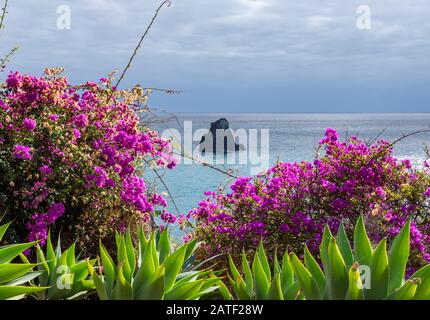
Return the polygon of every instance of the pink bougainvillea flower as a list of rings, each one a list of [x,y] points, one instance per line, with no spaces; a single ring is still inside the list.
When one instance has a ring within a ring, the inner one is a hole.
[[[21,145],[15,145],[13,151],[14,157],[17,159],[26,160],[30,160],[32,159],[31,148],[27,146]]]
[[[26,130],[31,131],[33,131],[36,127],[36,121],[32,119],[28,118],[25,118],[23,122],[23,126]]]

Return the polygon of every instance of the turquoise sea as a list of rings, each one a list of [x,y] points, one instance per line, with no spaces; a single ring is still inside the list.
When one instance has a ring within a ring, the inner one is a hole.
[[[259,138],[263,129],[268,129],[269,135],[268,142],[264,144],[263,148],[268,150],[267,156],[263,157],[265,163],[272,164],[278,160],[287,161],[293,161],[312,160],[315,155],[315,150],[326,129],[330,127],[337,129],[341,136],[356,135],[364,139],[371,139],[379,135],[383,138],[392,141],[405,135],[418,131],[430,129],[430,113],[422,114],[327,114],[251,113],[184,113],[176,114],[176,118],[162,123],[153,123],[151,126],[159,131],[170,132],[177,131],[173,136],[180,134],[184,144],[184,127],[192,125],[193,134],[198,129],[209,129],[211,122],[223,117],[228,120],[232,129],[244,129],[247,133],[251,129],[256,129]],[[216,170],[196,163],[191,164],[180,164],[174,169],[163,172],[162,176],[180,211],[186,213],[195,206],[204,197],[203,192],[228,185],[232,179]],[[425,132],[408,137],[395,145],[395,155],[401,158],[408,158],[418,165],[425,157],[425,145],[430,143],[430,132]],[[236,163],[214,165],[224,171],[232,168],[234,175],[251,175],[251,169],[256,167],[250,163],[238,164],[240,155],[236,155]],[[148,175],[151,182],[157,184],[160,191],[164,189],[162,185],[152,173]],[[244,152],[256,151],[257,156],[262,149],[259,140],[256,147],[247,148]],[[197,133],[194,140],[198,140],[201,135]],[[196,147],[199,141],[194,141],[192,147]],[[170,210],[176,212],[171,205]]]

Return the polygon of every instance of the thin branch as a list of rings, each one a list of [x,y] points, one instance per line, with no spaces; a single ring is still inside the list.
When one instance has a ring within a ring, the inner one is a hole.
[[[407,138],[418,134],[430,132],[430,129],[424,129],[426,130],[421,130],[417,131],[404,135],[403,135],[399,138],[395,140],[378,153],[374,156],[369,159],[370,160],[374,160],[378,158],[388,150],[390,149],[396,144]]]
[[[160,4],[146,29],[141,38],[138,44],[135,48],[133,53],[128,62],[126,66],[123,70],[121,75],[116,83],[115,88],[118,88],[119,85],[125,76],[126,73],[130,67],[132,62],[141,46],[144,39],[145,39],[157,17],[160,11],[165,4],[168,8],[171,4],[171,0],[165,0]],[[107,100],[108,104],[114,94],[114,90],[110,95]]]
[[[173,196],[164,180],[159,173],[157,169],[150,165],[150,163],[145,159],[144,158],[145,164],[146,162],[149,166],[154,172],[157,176],[159,180],[160,180],[167,192],[179,216],[180,212],[179,209],[173,197]]]
[[[0,20],[0,31],[3,28],[4,24],[4,19],[6,15],[7,12],[8,0],[6,0],[3,9],[2,7],[2,12]]]
[[[158,91],[167,93],[168,94],[180,94],[184,92],[181,90],[167,89],[152,87],[148,87],[146,88],[141,88],[144,90]]]
[[[14,54],[18,49],[18,47],[14,47],[9,53],[8,52],[4,58],[0,58],[0,70],[2,70],[6,67],[6,63],[9,62],[11,56],[15,55]]]

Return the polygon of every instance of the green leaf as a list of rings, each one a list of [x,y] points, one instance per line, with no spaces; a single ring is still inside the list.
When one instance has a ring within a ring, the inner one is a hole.
[[[172,288],[182,268],[184,262],[186,251],[186,245],[182,245],[182,246],[165,259],[164,263],[165,267],[165,290],[168,291]]]
[[[410,279],[399,289],[385,299],[390,300],[409,300],[413,299],[416,293],[417,288],[420,281],[417,279]]]
[[[300,289],[301,289],[300,284],[297,280],[294,284],[289,287],[285,289],[283,289],[283,294],[284,300],[296,300],[298,296]]]
[[[271,281],[271,272],[269,263],[266,255],[265,252],[262,241],[260,241],[258,248],[258,252],[259,260],[264,271],[269,282]]]
[[[324,230],[320,247],[320,254],[322,263],[325,271],[327,271],[328,267],[328,248],[330,241],[333,237],[333,236],[327,224],[324,226]]]
[[[132,276],[130,264],[129,264],[125,238],[122,234],[118,237],[118,241],[117,254],[118,264],[123,266],[122,267],[123,275],[127,281],[131,282]]]
[[[0,284],[3,284],[7,283],[24,275],[28,272],[32,271],[33,269],[36,265],[34,264],[0,264]]]
[[[30,242],[32,243],[15,244],[4,246],[0,248],[0,264],[7,263],[9,262],[26,250],[32,247],[36,242]]]
[[[51,273],[55,272],[55,268],[57,263],[57,259],[54,251],[52,242],[51,237],[50,231],[49,230],[46,245],[46,259],[50,273]]]
[[[161,234],[160,238],[157,245],[157,248],[159,252],[159,262],[161,265],[170,254],[170,246],[169,237],[168,228],[165,228]]]
[[[321,293],[318,285],[316,281],[311,274],[297,257],[293,252],[290,255],[291,264],[295,274],[307,300],[321,300]]]
[[[131,286],[127,281],[123,273],[123,264],[120,264],[119,268],[118,269],[118,275],[117,280],[115,286],[113,290],[113,299],[118,300],[131,300],[133,296],[133,291]]]
[[[11,223],[11,222],[8,223],[1,226],[0,227],[0,241],[1,241],[4,235],[9,227]]]
[[[6,286],[1,285],[0,288],[0,300],[10,299],[18,296],[45,291],[48,288],[44,287],[40,287],[20,286],[12,286],[4,285]]]
[[[325,287],[325,277],[320,267],[308,249],[308,248],[305,244],[304,253],[304,259],[305,265],[308,270],[316,281],[319,287],[322,293]]]
[[[187,245],[184,261],[187,261],[191,256],[198,246],[199,244],[197,240],[198,239],[193,239],[193,240],[187,243],[186,245]]]
[[[405,280],[405,274],[406,266],[408,261],[410,250],[410,221],[408,221],[403,227],[392,243],[389,255],[389,268],[390,272],[389,287],[389,293],[393,292],[402,286]]]
[[[260,261],[259,255],[257,252],[254,257],[254,258],[252,266],[252,271],[254,275],[254,285],[256,297],[257,300],[262,300],[266,299],[270,284],[265,271]]]
[[[134,250],[134,248],[131,236],[130,228],[128,226],[127,231],[125,237],[125,242],[127,257],[128,264],[130,268],[130,270],[131,278],[134,274],[134,273],[136,265],[136,260]],[[130,281],[131,279],[132,278],[128,279]]]
[[[203,284],[203,280],[196,280],[198,281],[187,282],[176,285],[168,292],[165,295],[165,300],[188,300],[199,291]]]
[[[386,239],[382,240],[374,251],[371,266],[371,288],[365,292],[366,298],[371,299],[378,300],[382,299],[386,297],[388,293],[389,270],[388,263],[388,258],[386,250]]]
[[[135,294],[134,298],[138,300],[162,300],[165,290],[165,269],[164,265],[161,265],[152,276],[151,279],[145,287],[139,288],[137,292],[134,289]]]
[[[372,247],[369,239],[367,235],[364,223],[363,217],[360,216],[356,224],[354,231],[354,247],[355,259],[360,265],[364,265],[369,266],[372,260]]]
[[[358,263],[355,263],[350,267],[349,272],[349,277],[348,290],[346,296],[346,300],[364,300],[363,283],[362,284]]]
[[[328,257],[329,269],[326,273],[327,291],[328,295],[330,299],[341,300],[345,299],[348,290],[349,280],[348,272],[345,263],[338,247],[335,239],[333,238],[329,241],[328,250]]]
[[[280,274],[278,273],[275,275],[274,276],[272,282],[270,286],[267,298],[269,300],[284,300],[283,294],[282,292],[280,278]]]
[[[294,283],[294,275],[289,256],[287,250],[284,254],[282,261],[281,280],[281,287],[283,290],[283,292],[284,298],[287,294],[286,290],[291,287]]]
[[[245,253],[246,252],[242,251],[242,266],[244,275],[247,294],[250,296],[252,296],[254,288],[254,281],[251,269]]]
[[[74,242],[67,250],[67,264],[69,267],[74,265],[76,263],[75,254],[75,249],[76,243]]]
[[[217,283],[218,288],[221,295],[224,301],[225,300],[232,300],[233,298],[229,291],[227,287],[224,283],[223,281],[219,280]]]
[[[417,271],[416,274],[419,275],[420,283],[417,288],[414,299],[419,300],[430,300],[430,268],[426,268],[430,266],[430,265],[427,265],[427,266]],[[416,279],[414,274],[411,279]]]
[[[100,248],[100,253],[102,265],[104,270],[104,274],[106,279],[107,286],[111,289],[113,289],[116,273],[114,263],[112,259],[106,249],[104,245],[100,242],[99,246]]]
[[[354,258],[350,243],[347,236],[343,223],[341,223],[339,227],[338,232],[336,238],[338,246],[346,265],[347,269],[351,267],[354,262]]]

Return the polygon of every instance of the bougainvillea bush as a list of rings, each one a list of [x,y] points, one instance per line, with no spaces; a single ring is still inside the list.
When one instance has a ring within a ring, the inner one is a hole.
[[[111,86],[111,79],[101,78],[100,83],[88,82],[79,86],[71,86],[65,77],[60,76],[58,69],[46,69],[44,77],[36,77],[15,72],[9,74],[0,92],[0,213],[6,215],[5,220],[15,220],[12,236],[13,241],[38,240],[44,243],[49,227],[55,234],[61,230],[63,238],[76,239],[81,249],[85,250],[97,249],[99,238],[113,237],[115,233],[128,225],[137,226],[150,223],[153,212],[167,206],[161,194],[150,192],[142,177],[143,163],[171,168],[176,164],[170,154],[170,143],[155,132],[141,125],[138,112],[147,97],[145,93],[138,90],[120,91]]]
[[[353,136],[344,142],[339,140],[338,133],[329,128],[320,143],[320,154],[314,162],[289,163],[280,162],[263,174],[255,178],[247,177],[239,177],[231,186],[231,192],[206,192],[207,198],[190,212],[196,220],[196,236],[205,241],[206,249],[201,252],[210,256],[219,253],[230,253],[237,257],[242,249],[251,250],[255,247],[260,239],[264,240],[264,245],[272,250],[276,245],[281,253],[288,247],[295,252],[301,252],[305,243],[313,253],[317,253],[325,222],[335,232],[342,220],[348,233],[352,233],[354,222],[360,215],[364,215],[369,234],[375,243],[386,237],[390,241],[395,237],[408,218],[412,218],[411,231],[411,249],[413,253],[410,268],[421,265],[426,261],[430,261],[428,203],[430,195],[430,182],[427,163],[420,169],[414,168],[408,160],[398,160],[393,155],[393,146],[386,141],[380,141],[370,146]]]

